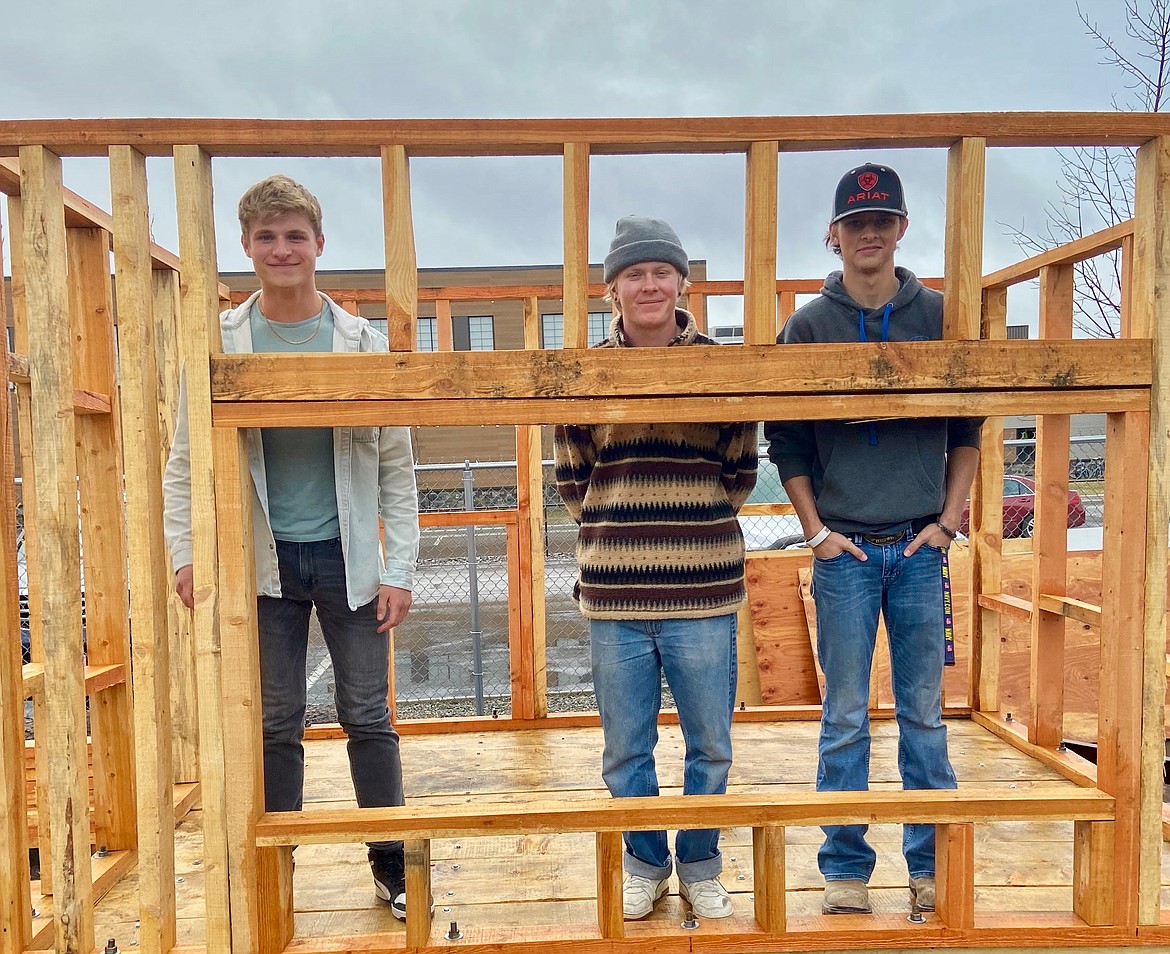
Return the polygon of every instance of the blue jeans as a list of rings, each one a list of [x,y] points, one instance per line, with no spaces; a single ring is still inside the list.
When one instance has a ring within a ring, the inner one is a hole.
[[[258,597],[258,619],[263,721],[265,805],[267,811],[296,811],[302,809],[304,772],[303,732],[306,707],[306,662],[310,611],[314,604],[333,666],[337,718],[348,737],[347,750],[358,805],[365,808],[404,805],[399,737],[388,716],[388,635],[377,632],[376,599],[354,611],[348,607],[343,553],[340,540],[336,539],[303,543],[276,541],[283,598]],[[402,842],[376,842],[377,847],[397,848]]]
[[[859,534],[852,538],[869,558],[863,563],[847,552],[826,560],[814,559],[813,588],[817,617],[818,652],[826,683],[819,747],[817,791],[855,791],[868,789],[870,738],[868,711],[869,684],[879,611],[884,615],[890,647],[892,683],[899,734],[898,765],[904,789],[954,789],[957,783],[947,755],[946,729],[942,721],[941,694],[944,659],[944,634],[941,549],[924,546],[908,559],[902,553],[912,538],[909,532],[893,544],[880,546],[865,542]],[[870,879],[877,858],[865,838],[867,825],[824,826],[826,839],[817,857],[825,880]],[[919,877],[935,873],[935,829],[933,825],[904,825],[903,850],[910,876]]]
[[[684,794],[724,794],[732,757],[730,728],[737,680],[735,613],[709,618],[590,621],[593,680],[604,733],[602,776],[612,797],[659,795],[654,756],[663,673],[675,698],[685,745]],[[718,829],[678,831],[675,846],[679,879],[687,883],[717,877],[722,869]],[[624,867],[627,872],[656,880],[670,876],[672,865],[665,831],[624,832]]]

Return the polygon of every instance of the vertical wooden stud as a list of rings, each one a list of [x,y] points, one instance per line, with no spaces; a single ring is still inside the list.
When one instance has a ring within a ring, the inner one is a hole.
[[[750,345],[775,343],[778,192],[778,142],[752,142],[748,148],[746,163],[745,260],[744,299],[744,343]]]
[[[451,304],[450,300],[440,299],[435,301],[436,319],[436,350],[442,352],[450,352],[454,350],[453,337],[453,324]]]
[[[170,700],[169,724],[172,743],[172,781],[188,783],[199,780],[198,721],[198,696],[196,682],[196,658],[193,641],[191,614],[178,598],[173,585],[173,568],[164,547],[164,564],[167,630],[169,634]],[[179,400],[179,365],[178,318],[181,307],[179,273],[167,268],[152,271],[153,299],[153,319],[151,331],[157,380],[155,389],[157,402],[159,462],[157,469],[161,472],[169,455]]]
[[[1158,924],[1160,916],[1161,817],[1163,784],[1165,675],[1168,523],[1170,519],[1170,302],[1170,136],[1151,140],[1138,149],[1135,201],[1136,216],[1130,317],[1133,336],[1153,338],[1153,362],[1146,514],[1143,677],[1140,818],[1139,924]]]
[[[233,877],[231,883],[231,919],[234,950],[282,951],[293,935],[291,857],[277,852],[259,853],[255,843],[255,825],[264,811],[262,727],[252,510],[253,491],[247,463],[247,440],[253,436],[240,431],[217,428],[212,431],[215,484],[215,512],[220,560],[218,577],[220,632],[223,659],[222,706],[225,751],[233,754],[225,763],[225,782],[231,794],[227,815],[228,855]]]
[[[200,146],[175,146],[174,151],[178,232],[184,289],[179,337],[181,372],[185,378],[186,410],[190,442],[191,502],[194,587],[193,643],[195,648],[198,696],[201,799],[203,819],[206,926],[206,943],[209,950],[232,951],[232,922],[228,884],[228,805],[225,775],[218,575],[219,558],[215,517],[215,478],[212,445],[209,353],[222,351],[218,320],[219,303],[210,157]],[[232,795],[232,815],[251,810]]]
[[[26,564],[26,590],[28,599],[31,660],[35,663],[44,663],[44,650],[40,616],[31,611],[41,592],[39,546],[39,536],[36,529],[36,477],[33,459],[33,440],[31,383],[19,382],[16,389],[17,418],[20,423],[21,493]],[[23,231],[23,206],[19,197],[9,197],[8,202],[10,228],[15,238],[11,245],[11,286],[13,306],[15,350],[27,357],[29,353],[29,327],[24,262]],[[34,731],[37,741],[33,750],[36,778],[48,779],[48,747],[44,743],[48,720],[44,691],[37,691],[33,698]],[[38,849],[41,859],[51,859],[51,834],[52,820],[48,802],[49,786],[39,785],[36,792]],[[51,895],[53,891],[53,868],[42,863],[40,884],[41,894]]]
[[[1031,714],[1028,725],[1030,742],[1051,747],[1060,743],[1063,733],[1065,617],[1039,608],[1039,594],[1065,596],[1067,583],[1067,526],[1070,419],[1068,415],[1037,416],[1036,443],[1033,554],[1033,600],[1036,607],[1031,621]],[[1040,270],[1040,336],[1044,339],[1071,339],[1073,307],[1073,266],[1051,266]]]
[[[755,917],[759,925],[766,933],[773,934],[783,933],[786,929],[786,882],[785,829],[779,826],[753,827],[753,864]]]
[[[948,152],[947,197],[944,276],[944,339],[978,339],[980,326],[986,140],[981,138],[965,138],[954,144]]]
[[[59,951],[88,951],[94,947],[84,673],[82,658],[80,579],[73,386],[64,209],[60,158],[41,146],[20,148],[25,280],[28,314],[37,318],[29,326],[32,409],[33,463],[38,491],[35,503],[42,588],[30,612],[40,617],[44,642],[46,733],[44,741],[51,753],[48,769],[48,807],[53,833],[50,863],[53,871],[56,942]]]
[[[406,840],[404,847],[405,852],[407,909],[406,914],[406,948],[421,948],[429,946],[432,923],[432,915],[430,909],[431,890],[430,840]]]
[[[126,674],[125,680],[89,698],[93,776],[93,827],[96,844],[119,850],[136,848],[135,747],[130,679],[130,655],[125,503],[116,366],[108,231],[100,228],[67,228],[69,291],[73,336],[74,388],[110,396],[112,413],[82,415],[75,418],[77,472],[83,546],[87,659],[90,665],[122,665]]]
[[[1100,646],[1100,690],[1098,706],[1098,787],[1116,797],[1118,807],[1115,823],[1111,825],[1113,911],[1109,922],[1128,926],[1137,924],[1140,833],[1140,774],[1142,718],[1137,699],[1141,697],[1145,583],[1145,511],[1149,431],[1148,414],[1133,413],[1107,415],[1103,535]]]
[[[999,614],[978,605],[978,596],[985,593],[996,595],[1002,591],[1002,556],[1004,447],[1003,419],[1000,415],[985,419],[982,431],[979,469],[972,491],[970,514],[971,561],[970,570],[970,646],[969,699],[972,707],[982,712],[996,712],[999,707],[1000,638]],[[1006,338],[1007,288],[993,288],[984,291],[982,308],[982,335],[985,339],[998,340]]]
[[[974,824],[950,824],[936,826],[937,833],[936,846],[936,911],[940,919],[947,927],[957,930],[973,928],[975,923],[974,912],[975,881]]]
[[[687,295],[687,305],[688,309],[695,318],[698,330],[702,333],[707,334],[708,329],[706,295],[696,292],[689,292]]]
[[[527,637],[531,644],[533,718],[545,718],[548,713],[547,676],[545,573],[545,525],[542,429],[538,424],[517,427],[517,484],[520,521],[521,562],[528,572],[521,579],[527,581],[526,618]],[[525,350],[540,350],[540,318],[538,298],[530,297],[523,302],[524,336]]]
[[[596,868],[598,925],[602,937],[608,939],[625,937],[622,893],[622,858],[624,850],[621,832],[597,832],[596,837]]]
[[[563,279],[563,345],[565,349],[588,347],[588,234],[590,167],[590,148],[589,143],[565,143],[563,176],[564,180],[563,203],[564,256]]]
[[[776,327],[775,332],[777,337],[782,330],[789,317],[793,314],[796,309],[796,291],[784,290],[779,293],[778,300],[778,309]]]
[[[1075,914],[1092,927],[1113,924],[1115,894],[1114,885],[1114,822],[1076,821],[1074,825],[1073,888],[1073,909]]]
[[[0,362],[5,395],[0,411],[0,625],[9,636],[0,647],[0,950],[7,954],[24,951],[31,941],[31,896],[29,880],[24,731],[24,698],[19,641],[13,636],[20,631],[18,589],[14,435],[11,402],[8,398],[8,337],[5,329],[0,329]],[[0,317],[6,314],[4,283],[0,279]],[[0,259],[4,248],[3,235],[0,230]]]
[[[415,349],[417,309],[417,265],[412,217],[408,159],[404,145],[393,145],[381,147],[386,271],[385,276],[389,351],[408,352]]]
[[[526,619],[525,611],[531,595],[524,590],[523,582],[525,578],[522,566],[522,528],[516,523],[509,523],[506,528],[507,533],[506,542],[508,573],[508,617],[510,682],[513,717],[524,719],[534,718],[534,674],[533,647],[531,637],[530,617]]]
[[[154,283],[151,256],[145,156],[126,146],[110,149],[110,161],[119,328],[121,430],[125,440],[136,452],[124,455],[129,563],[130,608],[133,627],[133,674],[139,840],[140,948],[146,954],[166,954],[175,943],[176,921],[173,822],[173,776],[171,742],[170,654],[167,598],[171,585],[162,530],[161,458],[148,450],[161,445],[157,356],[155,348]]]
[[[1121,276],[1119,318],[1119,337],[1134,337],[1131,328],[1131,310],[1133,306],[1133,298],[1132,294],[1134,270],[1134,237],[1132,234],[1123,238],[1120,252],[1121,260]]]

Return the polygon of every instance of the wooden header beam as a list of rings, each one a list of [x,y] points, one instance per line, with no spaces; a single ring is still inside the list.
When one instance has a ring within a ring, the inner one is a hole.
[[[402,145],[410,156],[561,155],[567,142],[589,143],[591,154],[632,154],[746,152],[751,142],[775,141],[784,152],[850,149],[949,147],[963,138],[982,137],[989,146],[1138,146],[1157,136],[1170,134],[1170,115],[1132,112],[978,112],[892,115],[582,119],[321,120],[163,119],[16,120],[0,123],[0,155],[13,156],[22,144],[42,144],[61,156],[105,156],[110,145],[131,145],[147,156],[170,156],[176,144],[198,144],[212,156],[378,156],[386,143]]]
[[[807,826],[858,823],[953,823],[1018,820],[1111,820],[1115,813],[1114,797],[1093,789],[1067,789],[1056,792],[1018,791],[1007,796],[1002,789],[941,790],[796,793],[761,795],[678,795],[649,798],[594,798],[566,801],[548,800],[444,806],[428,805],[393,808],[339,809],[264,814],[256,825],[256,843],[261,846],[362,842],[392,836],[397,839],[523,834],[545,832],[595,832],[687,827],[701,823],[707,827],[752,827],[768,824]]]
[[[865,416],[890,417],[882,403],[894,392],[1005,390],[1065,391],[1092,388],[1148,388],[1153,371],[1149,340],[1100,340],[1062,342],[1022,341],[907,342],[745,346],[728,351],[718,348],[693,348],[663,363],[660,349],[599,349],[587,351],[513,351],[351,355],[315,354],[214,355],[211,359],[214,401],[357,401],[388,398],[407,401],[460,398],[507,399],[615,398],[693,395],[700,381],[710,396],[814,395],[827,398],[835,392],[882,392]]]

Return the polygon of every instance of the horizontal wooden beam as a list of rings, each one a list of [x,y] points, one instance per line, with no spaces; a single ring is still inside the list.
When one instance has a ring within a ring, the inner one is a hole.
[[[1039,609],[1043,611],[1057,614],[1089,625],[1100,626],[1102,615],[1101,607],[1079,600],[1064,596],[1041,594],[1037,602]]]
[[[419,514],[419,525],[425,527],[457,527],[518,524],[519,518],[518,510],[478,510],[477,511],[423,512]]]
[[[1064,341],[935,341],[677,348],[666,362],[660,349],[600,349],[559,351],[476,351],[437,353],[295,354],[227,354],[211,356],[212,394],[214,401],[358,401],[372,399],[421,400],[464,398],[526,399],[584,397],[599,399],[692,395],[701,389],[706,396],[830,395],[839,392],[897,392],[1109,388],[1145,388],[1152,381],[1152,350],[1147,339]],[[879,400],[866,416],[890,417]]]
[[[592,155],[617,154],[744,152],[752,141],[778,141],[781,151],[945,147],[967,137],[985,138],[989,146],[1136,146],[1170,131],[1170,116],[1131,112],[975,112],[934,114],[594,119],[302,120],[220,119],[149,119],[13,120],[0,124],[0,155],[15,155],[21,145],[44,145],[60,156],[105,156],[110,145],[129,145],[149,156],[170,156],[176,144],[197,144],[213,156],[377,156],[386,144],[402,145],[410,156],[560,155],[566,142],[588,143]]]
[[[562,284],[535,284],[419,286],[417,299],[421,302],[447,301],[460,302],[539,299],[559,302],[563,296]],[[352,302],[358,304],[384,304],[386,300],[385,288],[322,288],[323,293],[338,302]],[[690,282],[687,293],[709,296],[734,296],[743,294],[743,280],[708,280]],[[818,294],[823,284],[822,278],[776,279],[777,293]],[[600,299],[605,295],[606,286],[600,282],[587,285],[588,296],[592,299]],[[231,301],[238,305],[254,294],[254,290],[238,290],[231,293]],[[943,286],[942,278],[919,278],[925,287],[941,290]]]
[[[75,413],[92,415],[99,414],[109,414],[111,410],[111,401],[109,395],[81,389],[75,389],[73,393],[73,403]]]
[[[1131,219],[1059,246],[985,276],[982,283],[983,289],[1002,288],[1037,278],[1043,268],[1063,264],[1073,264],[1120,248],[1125,238],[1133,235],[1135,222]]]
[[[356,401],[218,402],[212,406],[214,427],[350,426],[461,426],[473,420],[480,425],[533,425],[538,424],[652,422],[667,419],[680,422],[708,422],[756,420],[836,420],[877,419],[873,393],[837,395],[688,397],[627,398],[501,399],[480,398],[419,400],[376,399]],[[1149,392],[1141,389],[1089,389],[1081,391],[966,392],[890,394],[881,397],[881,418],[1144,412],[1149,409]]]
[[[111,687],[125,683],[126,679],[125,667],[122,663],[113,665],[91,666],[85,667],[85,691],[87,695],[92,695]],[[39,663],[33,663],[22,666],[23,688],[25,693],[35,694],[43,690],[44,682],[44,665]]]
[[[1054,769],[1075,784],[1090,788],[1097,785],[1097,765],[1067,749],[1063,750],[1037,745],[1029,741],[1027,725],[1014,719],[1010,721],[998,712],[983,712],[975,710],[969,715],[973,722],[1014,747],[1026,755]]]
[[[29,384],[30,369],[28,356],[9,352],[7,356],[7,374],[10,381]]]
[[[1004,593],[1005,594],[979,594],[978,599],[979,606],[999,613],[1008,617],[1026,621],[1031,619],[1034,607],[1030,601]]]
[[[741,516],[787,516],[796,515],[795,507],[789,503],[757,503],[755,504],[746,504],[738,510]]]
[[[568,801],[545,799],[516,803],[475,803],[452,805],[417,805],[391,808],[339,809],[263,814],[256,827],[256,843],[261,846],[358,842],[387,838],[416,839],[551,832],[592,832],[697,827],[723,828],[775,824],[810,826],[828,824],[927,823],[946,824],[1015,820],[1111,820],[1114,816],[1114,798],[1093,788],[1051,792],[967,788],[958,790],[841,792],[667,796],[644,798],[594,798]]]

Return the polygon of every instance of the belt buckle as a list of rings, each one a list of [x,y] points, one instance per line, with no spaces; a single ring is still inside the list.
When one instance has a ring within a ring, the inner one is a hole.
[[[863,535],[863,539],[872,544],[878,546],[890,545],[898,541],[903,536],[902,532],[897,534],[871,534]]]

